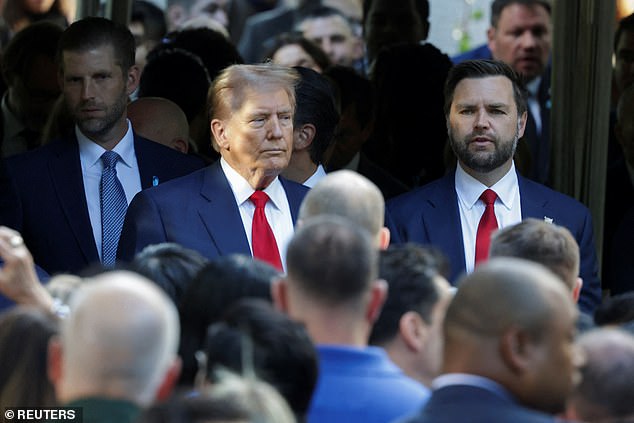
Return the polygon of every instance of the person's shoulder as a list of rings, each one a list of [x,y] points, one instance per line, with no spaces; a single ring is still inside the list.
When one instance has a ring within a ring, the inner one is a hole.
[[[569,209],[576,209],[589,213],[589,209],[582,203],[578,200],[568,195],[547,186],[534,181],[530,179],[518,176],[518,180],[520,185],[520,195],[529,195],[535,199],[543,199],[555,204],[559,207],[563,207]]]
[[[136,154],[140,155],[144,155],[146,154],[162,158],[169,162],[178,162],[190,165],[196,168],[201,168],[205,166],[204,160],[199,157],[181,152],[159,143],[150,140],[135,134],[135,142],[138,147],[136,150]]]
[[[451,175],[446,175],[440,178],[430,182],[420,187],[416,188],[392,198],[387,201],[386,205],[390,210],[394,210],[408,207],[414,203],[422,203],[427,199],[432,198],[439,192],[447,190],[451,180],[447,180],[454,174],[451,171]]]
[[[278,177],[288,195],[298,195],[302,197],[305,196],[310,189],[304,185],[288,179],[281,176]]]
[[[202,186],[203,181],[208,168],[207,167],[193,171],[190,173],[158,184],[158,185],[141,190],[137,195],[141,195],[149,197],[155,200],[165,199],[168,201],[173,200],[175,206],[181,206],[182,204],[177,204],[176,198],[192,195],[198,195],[200,191],[195,188]]]

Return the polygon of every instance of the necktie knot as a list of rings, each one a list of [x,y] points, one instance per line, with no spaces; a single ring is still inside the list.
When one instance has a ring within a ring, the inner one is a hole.
[[[497,195],[494,191],[490,189],[487,189],[481,194],[480,198],[485,204],[487,206],[493,205],[497,199]]]
[[[104,166],[104,168],[111,168],[115,167],[116,164],[120,157],[116,152],[111,151],[107,151],[102,154],[101,159]]]
[[[269,196],[263,191],[255,191],[250,197],[251,202],[255,205],[256,208],[264,208],[269,199]]]

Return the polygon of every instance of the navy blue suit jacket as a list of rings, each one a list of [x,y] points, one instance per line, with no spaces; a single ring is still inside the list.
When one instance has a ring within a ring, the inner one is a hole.
[[[60,139],[35,150],[6,159],[9,174],[15,184],[19,202],[19,216],[0,216],[0,221],[21,232],[25,242],[32,254],[36,263],[51,275],[58,273],[78,273],[88,267],[99,263],[99,257],[91,226],[85,194],[77,139],[73,136],[69,139]],[[134,145],[143,189],[153,185],[153,180],[164,181],[187,174],[204,166],[204,162],[198,158],[186,155],[157,143],[134,135]]]
[[[451,268],[450,280],[453,284],[466,269],[462,232],[455,183],[455,172],[451,172],[445,176],[424,186],[388,201],[386,215],[386,225],[391,231],[393,243],[411,242],[432,245],[440,249],[448,258]],[[569,229],[579,245],[580,251],[580,277],[584,280],[579,302],[580,309],[591,314],[601,300],[601,291],[591,215],[586,207],[574,199],[523,177],[518,174],[522,218],[532,217],[538,219],[551,218],[553,222]]]
[[[158,187],[142,191],[135,196],[127,211],[117,254],[119,260],[124,262],[132,260],[135,254],[148,245],[166,242],[173,242],[197,251],[209,259],[219,256],[235,253],[252,255],[247,239],[236,200],[218,161],[206,168]],[[289,202],[293,222],[296,222],[299,207],[308,189],[304,186],[280,177]]]
[[[526,408],[498,394],[482,388],[466,385],[451,385],[434,390],[429,400],[418,415],[410,419],[403,420],[403,423],[515,423],[553,423],[557,421],[554,417]]]

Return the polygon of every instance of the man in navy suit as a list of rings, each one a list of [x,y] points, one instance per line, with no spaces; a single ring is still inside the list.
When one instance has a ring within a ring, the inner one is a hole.
[[[386,221],[395,242],[414,242],[433,245],[441,249],[449,259],[451,270],[450,280],[454,282],[462,272],[474,270],[477,227],[485,209],[484,201],[479,198],[488,188],[495,192],[494,210],[498,227],[510,226],[529,216],[564,226],[573,234],[580,248],[580,276],[584,282],[579,301],[581,311],[591,313],[601,299],[601,293],[591,217],[588,209],[576,200],[524,178],[516,172],[513,156],[518,140],[523,134],[527,117],[526,95],[518,76],[508,65],[498,61],[481,60],[464,62],[454,66],[450,72],[445,86],[445,113],[447,121],[449,142],[458,160],[456,170],[425,186],[392,199],[387,205]]]
[[[128,97],[137,87],[140,73],[134,63],[135,44],[133,36],[126,27],[103,18],[86,18],[76,22],[63,32],[58,48],[59,79],[68,110],[76,125],[73,132],[38,149],[7,160],[8,173],[15,185],[18,197],[14,210],[0,216],[2,223],[17,230],[21,233],[37,264],[50,274],[62,272],[78,273],[90,266],[98,265],[103,257],[102,236],[105,230],[114,237],[114,250],[120,229],[109,221],[102,222],[101,197],[102,156],[108,152],[115,152],[119,156],[114,168],[126,200],[119,203],[124,208],[138,191],[166,180],[186,174],[204,166],[201,160],[191,157],[135,135],[126,116]]]
[[[126,216],[119,245],[118,258],[126,262],[147,245],[165,242],[174,242],[197,251],[209,258],[234,253],[242,253],[269,260],[253,252],[254,239],[252,223],[257,212],[253,196],[265,194],[268,198],[263,211],[275,239],[275,247],[269,248],[267,252],[277,256],[283,266],[287,245],[293,234],[299,206],[307,190],[304,186],[278,176],[288,165],[292,151],[293,139],[293,119],[295,108],[295,87],[299,80],[299,74],[293,69],[268,64],[264,65],[234,65],[227,68],[220,74],[209,91],[208,101],[213,147],[222,155],[219,161],[206,168],[174,181],[139,193],[131,203]]]
[[[416,417],[410,419],[407,423],[454,423],[459,422],[482,423],[555,423],[554,415],[564,412],[567,398],[580,378],[580,366],[584,360],[573,343],[577,311],[569,293],[555,275],[539,264],[516,258],[494,258],[463,279],[446,313],[443,328],[445,342],[441,375],[432,381],[432,396]]]

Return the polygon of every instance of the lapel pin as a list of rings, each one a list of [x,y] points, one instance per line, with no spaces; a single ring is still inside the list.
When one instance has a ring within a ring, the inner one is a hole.
[[[157,186],[159,183],[159,178],[157,176],[153,176],[152,179],[152,186]]]
[[[544,222],[552,224],[553,222],[553,218],[552,218],[545,216],[544,217]]]

